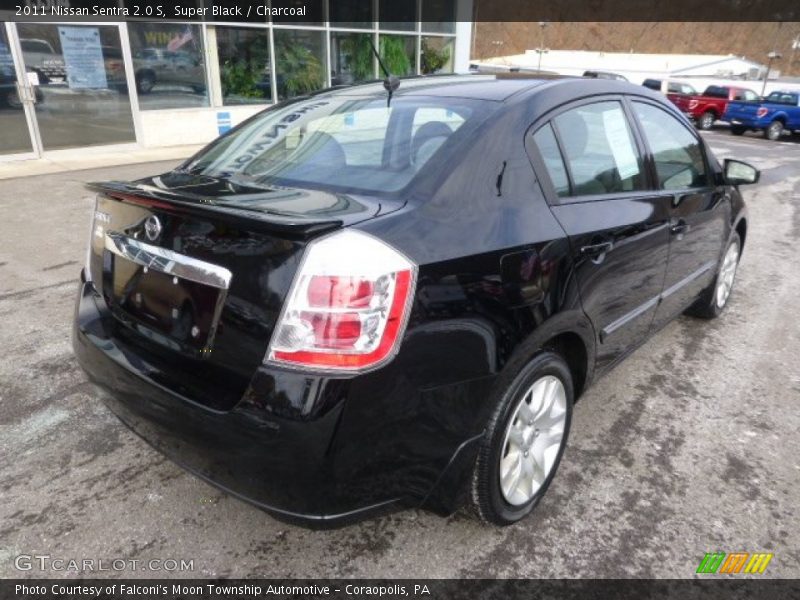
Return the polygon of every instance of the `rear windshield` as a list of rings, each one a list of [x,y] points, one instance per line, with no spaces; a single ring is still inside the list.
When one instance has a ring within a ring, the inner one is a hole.
[[[387,97],[367,98],[339,96],[311,98],[282,107],[265,111],[215,143],[181,168],[194,173],[242,180],[250,184],[322,187],[371,192],[392,192],[404,188],[434,155],[443,152],[482,121],[496,103],[456,98],[395,97],[387,107]]]

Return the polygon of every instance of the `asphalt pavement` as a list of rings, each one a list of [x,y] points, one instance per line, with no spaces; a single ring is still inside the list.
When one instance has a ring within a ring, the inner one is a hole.
[[[94,574],[104,576],[257,577],[692,577],[705,552],[774,552],[764,577],[800,577],[800,265],[800,138],[774,143],[751,136],[735,138],[722,128],[705,135],[720,157],[739,157],[762,169],[762,182],[743,190],[751,212],[747,240],[732,298],[724,317],[709,323],[684,316],[667,326],[585,394],[576,406],[570,441],[557,478],[534,514],[519,525],[501,529],[483,525],[460,513],[446,519],[413,509],[333,531],[312,531],[287,525],[182,471],[132,434],[100,402],[71,354],[70,336],[73,306],[87,242],[92,196],[82,188],[85,181],[137,177],[165,170],[172,163],[152,163],[0,181],[0,498],[0,577],[76,577],[78,572],[53,569],[52,559],[125,560],[129,567]],[[170,560],[191,562],[192,571],[167,570]],[[162,561],[159,573],[140,569],[152,560]],[[17,560],[17,556],[49,556],[42,572],[36,558]]]

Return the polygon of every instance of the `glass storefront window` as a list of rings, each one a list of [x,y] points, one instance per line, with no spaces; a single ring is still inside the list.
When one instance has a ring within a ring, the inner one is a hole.
[[[329,3],[329,18],[331,27],[362,28],[371,28],[373,25],[373,10],[371,0],[366,1],[362,0],[331,0]]]
[[[417,24],[417,0],[380,0],[379,9],[380,29],[388,30],[407,31],[415,31]]]
[[[455,0],[424,0],[422,4],[422,21],[421,26],[423,32],[440,33],[455,33]]]
[[[276,73],[278,96],[280,100],[308,93],[324,87],[326,78],[325,69],[324,32],[319,31],[303,30],[275,29],[274,34]]]
[[[197,25],[149,23],[135,22],[128,24],[135,78],[140,108],[145,109],[164,109],[209,106],[205,67],[202,28]]]
[[[268,29],[236,27],[225,27],[219,26],[215,28],[223,104],[231,105],[255,103],[259,104],[272,103],[271,74],[271,62]]]
[[[371,44],[371,34],[336,32],[331,32],[331,48],[330,52],[332,85],[350,84],[368,80],[375,79],[374,56]]]
[[[391,35],[380,35],[380,54],[383,64],[391,75],[400,76],[412,75],[416,73],[416,37],[411,36]]]
[[[26,70],[34,82],[36,101],[34,112],[44,150],[130,142],[136,141],[118,25],[65,25],[19,23],[17,27]]]
[[[454,38],[423,36],[421,40],[421,74],[447,73],[453,73]]]
[[[33,150],[23,105],[17,89],[17,75],[3,23],[0,23],[0,132],[0,154],[9,153],[25,153]]]

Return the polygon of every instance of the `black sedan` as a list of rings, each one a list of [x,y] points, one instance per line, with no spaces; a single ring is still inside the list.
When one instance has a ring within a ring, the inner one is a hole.
[[[195,474],[279,517],[309,525],[339,524],[377,512],[419,506],[447,515],[467,503],[483,520],[502,525],[522,519],[538,503],[554,476],[567,442],[573,403],[588,386],[670,320],[687,310],[705,319],[718,316],[727,305],[748,227],[738,184],[756,182],[758,171],[732,159],[720,165],[689,121],[659,94],[625,82],[578,78],[546,80],[477,76],[409,78],[390,96],[379,82],[324,92],[280,104],[245,121],[173,171],[136,182],[100,182],[89,250],[75,312],[74,347],[80,362],[108,406],[138,435]]]

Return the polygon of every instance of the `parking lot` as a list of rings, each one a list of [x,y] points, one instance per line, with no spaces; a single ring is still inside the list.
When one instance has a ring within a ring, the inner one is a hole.
[[[192,560],[193,572],[111,571],[109,576],[300,577],[692,577],[705,551],[775,553],[764,577],[800,577],[800,277],[800,137],[774,143],[750,135],[735,139],[723,128],[704,134],[720,157],[736,157],[762,168],[762,182],[744,190],[751,214],[748,235],[733,297],[724,317],[711,323],[683,317],[671,324],[587,392],[576,406],[571,438],[558,477],[532,517],[514,527],[497,530],[459,514],[446,519],[412,510],[331,531],[311,531],[286,525],[188,475],[134,436],[98,401],[72,356],[69,338],[77,277],[84,257],[92,198],[81,186],[88,180],[136,177],[168,168],[168,162],[0,181],[0,394],[0,577],[78,575],[73,572],[15,570],[14,558],[22,554],[74,559]]]

